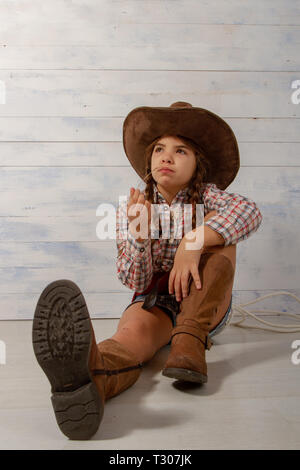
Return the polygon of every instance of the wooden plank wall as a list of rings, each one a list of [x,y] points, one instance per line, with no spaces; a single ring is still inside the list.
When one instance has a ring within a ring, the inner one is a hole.
[[[263,214],[263,222],[258,232],[238,245],[233,304],[239,304],[279,290],[286,290],[300,296],[299,242],[300,106],[291,101],[293,81],[300,80],[300,0],[244,1],[232,0],[81,0],[0,0],[0,83],[5,85],[5,103],[0,104],[0,168],[1,174],[0,225],[0,319],[31,319],[40,293],[47,284],[56,279],[71,279],[79,285],[85,295],[92,318],[119,318],[134,293],[120,283],[116,275],[116,240],[99,240],[96,235],[96,209],[101,202],[117,206],[119,195],[128,195],[130,186],[142,182],[129,164],[122,145],[122,123],[129,111],[138,106],[167,106],[176,101],[186,101],[219,114],[232,126],[240,145],[241,167],[235,181],[226,189],[254,199]],[[288,296],[278,296],[259,303],[254,307],[299,312],[298,304]]]

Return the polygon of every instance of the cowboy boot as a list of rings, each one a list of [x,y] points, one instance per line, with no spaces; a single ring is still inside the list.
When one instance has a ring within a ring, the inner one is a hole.
[[[162,373],[165,376],[181,380],[202,383],[207,382],[207,366],[205,356],[206,349],[210,349],[212,344],[209,335],[218,313],[218,309],[224,301],[225,297],[228,298],[228,290],[232,288],[234,276],[234,268],[230,260],[222,254],[208,252],[201,255],[199,266],[199,271],[201,282],[201,290],[197,289],[192,278],[190,280],[190,291],[188,296],[181,301],[180,307],[180,311],[176,318],[176,326],[172,329],[171,349]]]
[[[143,364],[139,362],[132,352],[113,339],[107,339],[97,345],[93,328],[85,300],[82,293],[76,284],[68,280],[60,280],[50,283],[41,294],[36,307],[33,322],[32,336],[34,353],[39,364],[45,373],[51,385],[51,399],[57,422],[61,431],[69,438],[79,440],[88,439],[96,433],[104,413],[104,404],[107,399],[120,393],[135,383],[141,372]]]

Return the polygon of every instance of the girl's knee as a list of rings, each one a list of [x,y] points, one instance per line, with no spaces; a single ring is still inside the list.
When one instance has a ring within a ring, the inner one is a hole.
[[[139,319],[140,320],[131,320],[122,325],[118,329],[118,331],[126,332],[126,334],[143,338],[147,337],[149,334],[149,327],[146,322],[143,321]]]
[[[230,245],[225,246],[221,245],[218,245],[207,247],[204,249],[202,254],[209,253],[213,253],[222,255],[229,259],[234,269],[235,269],[236,265],[236,244],[232,244]]]
[[[160,347],[168,341],[173,327],[172,321],[168,315],[157,306],[152,307],[150,312],[141,308],[142,302],[137,302],[129,307],[124,313],[118,325],[118,330],[125,334],[126,333],[132,337],[137,337],[154,344],[155,347]]]
[[[206,221],[212,217],[216,215],[217,215],[217,210],[212,210],[214,211],[210,211],[204,218],[204,221]]]

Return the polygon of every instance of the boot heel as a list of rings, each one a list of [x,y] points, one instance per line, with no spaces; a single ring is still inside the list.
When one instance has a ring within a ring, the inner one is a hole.
[[[55,392],[51,397],[52,404],[55,412],[55,417],[61,431],[69,438],[75,440],[86,440],[96,433],[103,416],[104,409],[104,405],[97,390],[96,386],[92,381],[76,390],[68,392]]]
[[[162,371],[162,375],[166,376],[167,377],[176,379],[181,381],[185,381],[199,383],[206,383],[207,381],[207,376],[199,372],[182,368],[166,368]]]

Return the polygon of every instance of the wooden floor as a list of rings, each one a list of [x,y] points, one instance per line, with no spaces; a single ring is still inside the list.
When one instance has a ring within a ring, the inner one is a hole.
[[[32,321],[1,321],[0,326],[0,339],[6,343],[6,365],[0,365],[0,449],[186,449],[300,449],[300,366],[292,363],[292,342],[300,337],[300,333],[277,333],[229,326],[214,339],[214,346],[207,352],[208,382],[203,385],[182,385],[161,375],[161,370],[167,358],[169,346],[165,346],[147,363],[138,381],[129,389],[108,401],[105,406],[104,416],[98,431],[90,441],[70,441],[61,432],[57,426],[50,399],[50,384],[36,361],[31,344]],[[111,336],[115,331],[118,320],[103,319],[92,321],[98,342]]]

